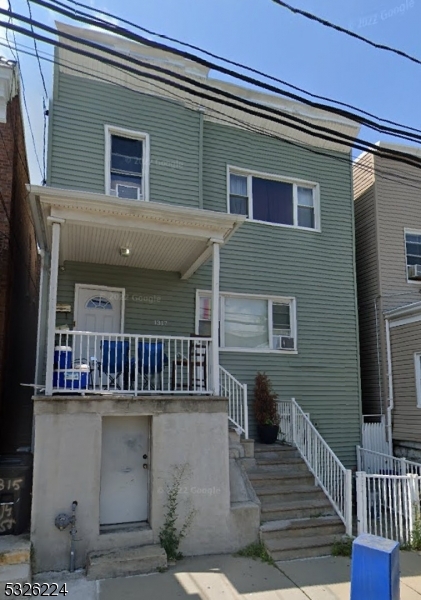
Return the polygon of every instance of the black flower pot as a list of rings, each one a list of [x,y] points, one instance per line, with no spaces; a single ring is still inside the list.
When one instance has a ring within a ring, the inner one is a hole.
[[[277,439],[279,431],[279,425],[262,425],[258,424],[257,427],[258,436],[261,443],[268,444],[274,444]]]

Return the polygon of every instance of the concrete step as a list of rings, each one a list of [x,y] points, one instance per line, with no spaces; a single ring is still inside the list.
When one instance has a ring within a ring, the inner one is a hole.
[[[300,458],[300,454],[295,448],[287,446],[263,446],[255,445],[255,458],[275,458],[283,457]]]
[[[6,583],[19,583],[17,584],[31,583],[31,568],[29,563],[11,564],[3,563],[0,567],[0,600],[5,600],[11,597],[6,595],[5,590]]]
[[[297,500],[290,502],[279,502],[264,504],[261,505],[261,523],[275,520],[294,519],[311,517],[332,516],[336,514],[331,504],[326,497],[321,499],[311,499]]]
[[[257,490],[255,490],[258,497],[262,504],[271,504],[278,502],[290,501],[294,499],[322,499],[327,498],[321,489],[314,485],[310,486],[306,485],[302,486],[289,486],[287,487],[280,485],[268,486],[262,487]]]
[[[304,471],[308,472],[308,468],[304,462],[299,457],[298,459],[294,458],[286,460],[281,459],[277,460],[271,459],[262,459],[256,458],[256,467],[262,471],[272,470],[277,469],[288,469],[296,471]]]
[[[260,530],[261,539],[265,542],[272,539],[277,539],[297,537],[322,536],[334,534],[340,536],[345,534],[345,528],[341,519],[337,516],[331,516],[312,518],[305,518],[274,521],[269,521],[261,525]]]
[[[12,565],[30,563],[31,544],[28,536],[24,535],[16,536],[8,535],[6,536],[0,536],[0,565]]]
[[[300,485],[309,485],[314,484],[314,478],[309,471],[299,471],[295,469],[283,468],[278,468],[275,470],[264,471],[256,467],[247,468],[248,477],[256,491],[262,487],[266,487],[269,485],[281,485],[285,486]]]
[[[167,567],[167,557],[164,549],[157,545],[142,546],[123,548],[110,551],[92,552],[88,555],[87,564],[87,579],[92,580],[150,573]]]
[[[333,544],[340,536],[332,534],[331,535],[304,537],[298,537],[267,540],[266,546],[270,554],[275,561],[281,561],[329,555]]]

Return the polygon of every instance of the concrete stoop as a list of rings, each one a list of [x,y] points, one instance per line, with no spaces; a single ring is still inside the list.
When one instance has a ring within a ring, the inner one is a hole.
[[[146,545],[146,546],[122,548],[114,550],[94,552],[89,553],[87,558],[86,575],[88,580],[92,580],[144,574],[154,572],[167,567],[167,556],[165,550],[157,545]]]
[[[5,583],[19,583],[22,584],[32,582],[31,559],[31,546],[29,536],[22,535],[18,536],[6,535],[8,536],[0,536],[0,600],[6,599],[5,592]]]
[[[248,477],[261,504],[261,515],[260,538],[275,561],[282,561],[330,555],[333,543],[345,534],[345,526],[321,489],[315,485],[313,477],[296,449],[289,446],[278,444],[271,446],[255,444],[255,464],[247,468]]]

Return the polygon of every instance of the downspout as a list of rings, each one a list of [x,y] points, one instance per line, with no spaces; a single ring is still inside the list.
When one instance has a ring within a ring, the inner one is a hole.
[[[376,351],[377,357],[378,379],[378,383],[380,403],[380,413],[383,418],[383,396],[382,377],[382,373],[380,355],[379,327],[378,310],[377,300],[381,298],[379,297],[374,299],[375,316],[376,328]]]
[[[203,209],[203,145],[204,123],[204,110],[201,106],[199,109],[199,146],[198,159],[199,163],[198,168],[198,188],[199,186],[198,195],[198,201],[199,209]]]
[[[387,420],[388,441],[389,445],[389,451],[392,456],[393,453],[392,428],[392,412],[394,407],[393,388],[393,382],[392,363],[391,352],[390,329],[390,325],[389,318],[385,317],[386,336],[387,358],[388,388],[388,397]]]

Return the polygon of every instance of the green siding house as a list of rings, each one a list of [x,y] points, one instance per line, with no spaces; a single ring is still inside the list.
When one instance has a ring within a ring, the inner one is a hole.
[[[28,195],[42,257],[34,411],[34,463],[31,536],[36,571],[64,570],[68,565],[69,535],[54,526],[54,516],[73,509],[77,519],[76,567],[94,569],[96,561],[116,550],[132,560],[140,547],[145,557],[156,557],[156,568],[164,566],[159,536],[166,519],[165,491],[174,483],[174,474],[183,473],[180,523],[194,513],[194,521],[180,549],[185,555],[234,552],[261,538],[265,518],[275,518],[281,545],[288,535],[281,524],[307,514],[318,536],[293,538],[291,556],[296,556],[298,538],[308,556],[327,552],[335,532],[352,531],[352,476],[361,422],[354,242],[351,147],[335,141],[335,132],[351,140],[358,134],[355,124],[329,113],[209,77],[208,69],[192,61],[103,32],[58,24],[59,36],[67,44],[56,51],[53,94],[50,106],[47,185],[30,187]],[[253,458],[256,427],[253,411],[253,385],[259,370],[268,373],[278,397],[282,436],[311,453],[320,490],[303,462],[282,446],[274,448],[276,472]],[[286,476],[292,501],[287,507],[261,504],[255,487],[273,492]],[[126,58],[137,58],[152,69],[163,65],[168,73],[162,82],[124,69]],[[102,61],[102,46],[120,51],[118,68]],[[83,40],[99,45],[93,59],[83,54]],[[313,126],[330,127],[329,142],[311,131]],[[238,99],[228,107],[217,100],[222,90]],[[202,97],[191,91],[203,88],[203,82],[213,91]],[[267,108],[278,110],[283,118],[272,121]],[[245,109],[243,99],[258,105],[252,114]],[[293,123],[297,116],[309,125],[298,130]],[[179,75],[190,83],[180,90]],[[330,537],[319,532],[326,526]]]
[[[355,466],[355,447],[360,441],[360,392],[354,242],[351,148],[270,121],[224,105],[190,95],[62,49],[58,50],[49,120],[48,178],[46,187],[30,186],[30,200],[36,220],[39,243],[45,256],[40,315],[37,384],[48,397],[65,392],[80,392],[87,396],[104,393],[130,396],[155,393],[230,396],[231,421],[252,439],[256,435],[253,411],[253,384],[257,371],[267,372],[281,401],[294,397],[341,460],[349,467]],[[121,40],[123,50],[136,50],[143,60],[164,61],[199,81],[253,100],[317,124],[323,123],[339,133],[358,134],[353,122],[279,98],[209,78],[206,69],[183,60]],[[110,44],[111,35],[60,25],[60,31],[73,31],[98,43]]]

